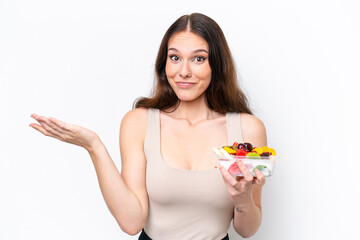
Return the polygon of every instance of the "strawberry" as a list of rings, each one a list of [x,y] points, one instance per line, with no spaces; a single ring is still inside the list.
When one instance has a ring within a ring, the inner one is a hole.
[[[237,141],[236,143],[235,141],[232,146],[236,146],[237,148],[238,145]]]
[[[237,149],[236,152],[236,156],[246,156],[247,152],[245,150],[241,149]]]
[[[241,175],[240,169],[239,168],[236,162],[235,162],[229,167],[228,172],[232,175]]]

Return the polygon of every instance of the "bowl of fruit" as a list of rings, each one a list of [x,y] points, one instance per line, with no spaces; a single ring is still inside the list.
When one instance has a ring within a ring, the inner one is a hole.
[[[260,147],[253,147],[253,145],[249,143],[240,143],[234,142],[233,146],[223,146],[220,148],[215,148],[213,149],[218,159],[218,167],[222,166],[233,176],[243,176],[237,164],[236,160],[241,160],[246,166],[252,174],[255,177],[255,169],[260,170],[266,177],[272,175],[273,173],[276,160],[276,153],[274,149],[266,146]]]

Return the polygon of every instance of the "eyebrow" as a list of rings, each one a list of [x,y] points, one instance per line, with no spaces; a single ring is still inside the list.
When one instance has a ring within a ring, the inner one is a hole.
[[[208,53],[206,50],[202,49],[198,49],[194,51],[193,52],[193,53],[204,52]],[[180,52],[175,48],[169,48],[168,51],[172,50],[175,51]]]

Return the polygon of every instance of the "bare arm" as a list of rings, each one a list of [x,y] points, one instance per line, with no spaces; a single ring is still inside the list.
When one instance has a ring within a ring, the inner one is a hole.
[[[261,207],[261,189],[265,182],[265,176],[257,168],[255,171],[255,179],[242,161],[238,159],[237,164],[243,176],[234,178],[226,171],[224,167],[219,167],[221,172],[230,197],[234,205],[234,213],[233,226],[237,233],[243,237],[249,237],[255,234],[260,225],[262,216]],[[243,138],[245,142],[248,142],[257,147],[261,147],[266,145],[266,134],[264,125],[260,120],[249,114],[242,114],[241,118]]]
[[[233,225],[235,230],[243,237],[249,237],[255,234],[259,227],[261,222],[262,217],[261,202],[261,197],[262,185],[265,181],[261,184],[252,184],[252,191],[248,199],[245,199],[235,206],[234,215]],[[253,116],[249,115],[242,114],[243,138],[245,142],[253,143],[253,146],[261,147],[267,145],[267,140],[265,127],[261,121]],[[260,172],[257,169],[256,172]]]
[[[133,235],[137,234],[144,226],[147,216],[147,195],[145,187],[145,159],[142,146],[146,128],[143,121],[139,123],[139,119],[144,119],[145,110],[131,110],[124,118],[121,125],[120,134],[120,142],[121,148],[126,150],[121,151],[123,167],[122,168],[125,173],[125,179],[120,174],[103,143],[95,133],[82,127],[62,122],[59,120],[36,115],[31,116],[38,121],[40,125],[32,123],[30,126],[48,136],[56,138],[62,141],[81,146],[85,148],[89,153],[95,168],[101,190],[105,201],[110,211],[115,218],[122,230],[127,233]],[[136,178],[132,177],[135,173],[131,172],[136,168]]]

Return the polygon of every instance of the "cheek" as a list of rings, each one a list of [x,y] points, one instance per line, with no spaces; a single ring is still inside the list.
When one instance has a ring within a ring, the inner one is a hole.
[[[167,78],[173,78],[176,72],[176,70],[172,64],[167,62],[166,61],[165,71]]]
[[[212,71],[211,73],[211,69],[208,65],[207,67],[198,69],[197,74],[196,74],[198,78],[203,80],[210,81],[211,79]]]

